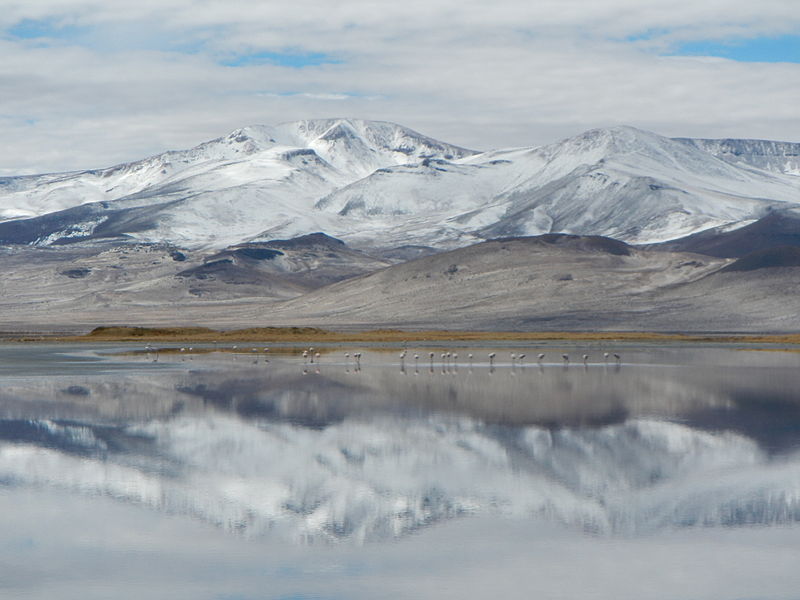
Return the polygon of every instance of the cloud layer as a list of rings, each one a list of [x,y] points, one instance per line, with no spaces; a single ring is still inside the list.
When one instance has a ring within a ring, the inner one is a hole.
[[[759,137],[800,141],[796,104],[800,67],[788,53],[786,62],[761,63],[680,54],[686,44],[719,43],[785,36],[800,30],[800,16],[792,0],[741,1],[639,0],[538,0],[404,2],[350,1],[333,7],[319,0],[262,4],[241,0],[143,0],[137,3],[110,3],[98,0],[38,0],[34,2],[6,1],[0,21],[0,173],[5,175],[107,166],[170,148],[187,147],[246,124],[332,116],[352,116],[395,121],[455,144],[477,148],[541,144],[597,126],[627,123],[669,135]]]

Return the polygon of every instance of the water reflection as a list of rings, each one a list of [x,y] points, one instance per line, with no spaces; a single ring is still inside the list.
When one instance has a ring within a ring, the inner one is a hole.
[[[476,348],[451,351],[409,350],[407,354],[334,350],[310,356],[274,351],[269,363],[220,353],[192,356],[162,351],[155,366],[154,351],[121,361],[93,360],[91,368],[76,367],[62,349],[38,349],[52,367],[48,374],[5,376],[0,391],[0,481],[13,488],[42,487],[55,493],[106,496],[171,514],[186,515],[247,536],[270,536],[300,542],[385,540],[463,515],[496,515],[547,520],[599,534],[638,534],[668,527],[788,523],[800,520],[800,405],[796,392],[799,376],[794,355],[683,348],[628,349],[620,361],[597,350],[553,349],[531,363],[517,350]]]

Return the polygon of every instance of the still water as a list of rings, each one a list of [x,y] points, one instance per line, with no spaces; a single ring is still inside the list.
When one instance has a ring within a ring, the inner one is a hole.
[[[377,598],[798,598],[800,592],[800,354],[736,349],[720,345],[551,345],[410,348],[401,360],[400,349],[322,347],[303,357],[297,348],[145,352],[141,346],[0,345],[0,598],[346,599]]]

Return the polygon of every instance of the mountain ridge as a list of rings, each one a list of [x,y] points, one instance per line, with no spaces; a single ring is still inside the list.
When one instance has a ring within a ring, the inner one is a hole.
[[[420,246],[450,249],[492,238],[562,232],[581,235],[604,235],[632,243],[657,243],[712,228],[756,220],[773,208],[800,203],[800,177],[718,157],[706,140],[671,139],[628,126],[595,129],[546,146],[478,152],[442,142],[391,122],[354,119],[316,119],[268,125],[251,125],[183,151],[172,151],[106,169],[0,179],[0,243],[53,245],[101,239],[172,244],[185,247],[219,249],[238,243],[287,239],[321,230],[360,248]],[[740,139],[742,146],[787,153],[791,143],[759,144]]]
[[[719,139],[687,138],[674,138],[675,140],[695,147],[735,164],[745,164],[769,171],[800,176],[800,143],[757,139],[743,139],[723,138]]]

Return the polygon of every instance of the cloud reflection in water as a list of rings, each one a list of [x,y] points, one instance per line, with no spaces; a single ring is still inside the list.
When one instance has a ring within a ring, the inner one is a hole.
[[[799,436],[783,431],[783,447],[761,443],[770,427],[761,420],[754,431],[747,431],[754,385],[776,411],[775,422],[797,410],[793,394],[794,370],[763,365],[703,367],[633,364],[621,369],[607,366],[500,369],[492,375],[485,369],[455,373],[402,372],[395,366],[379,366],[376,358],[359,373],[348,372],[342,365],[325,364],[318,373],[303,374],[296,362],[277,360],[268,367],[212,363],[207,369],[62,376],[13,381],[0,395],[0,479],[8,485],[44,487],[56,494],[75,493],[110,497],[172,514],[186,515],[247,536],[269,536],[297,542],[386,540],[397,538],[431,524],[466,515],[496,515],[552,521],[592,533],[636,535],[666,527],[791,523],[800,520],[800,458],[792,449]],[[725,414],[725,428],[709,424],[709,414]]]

